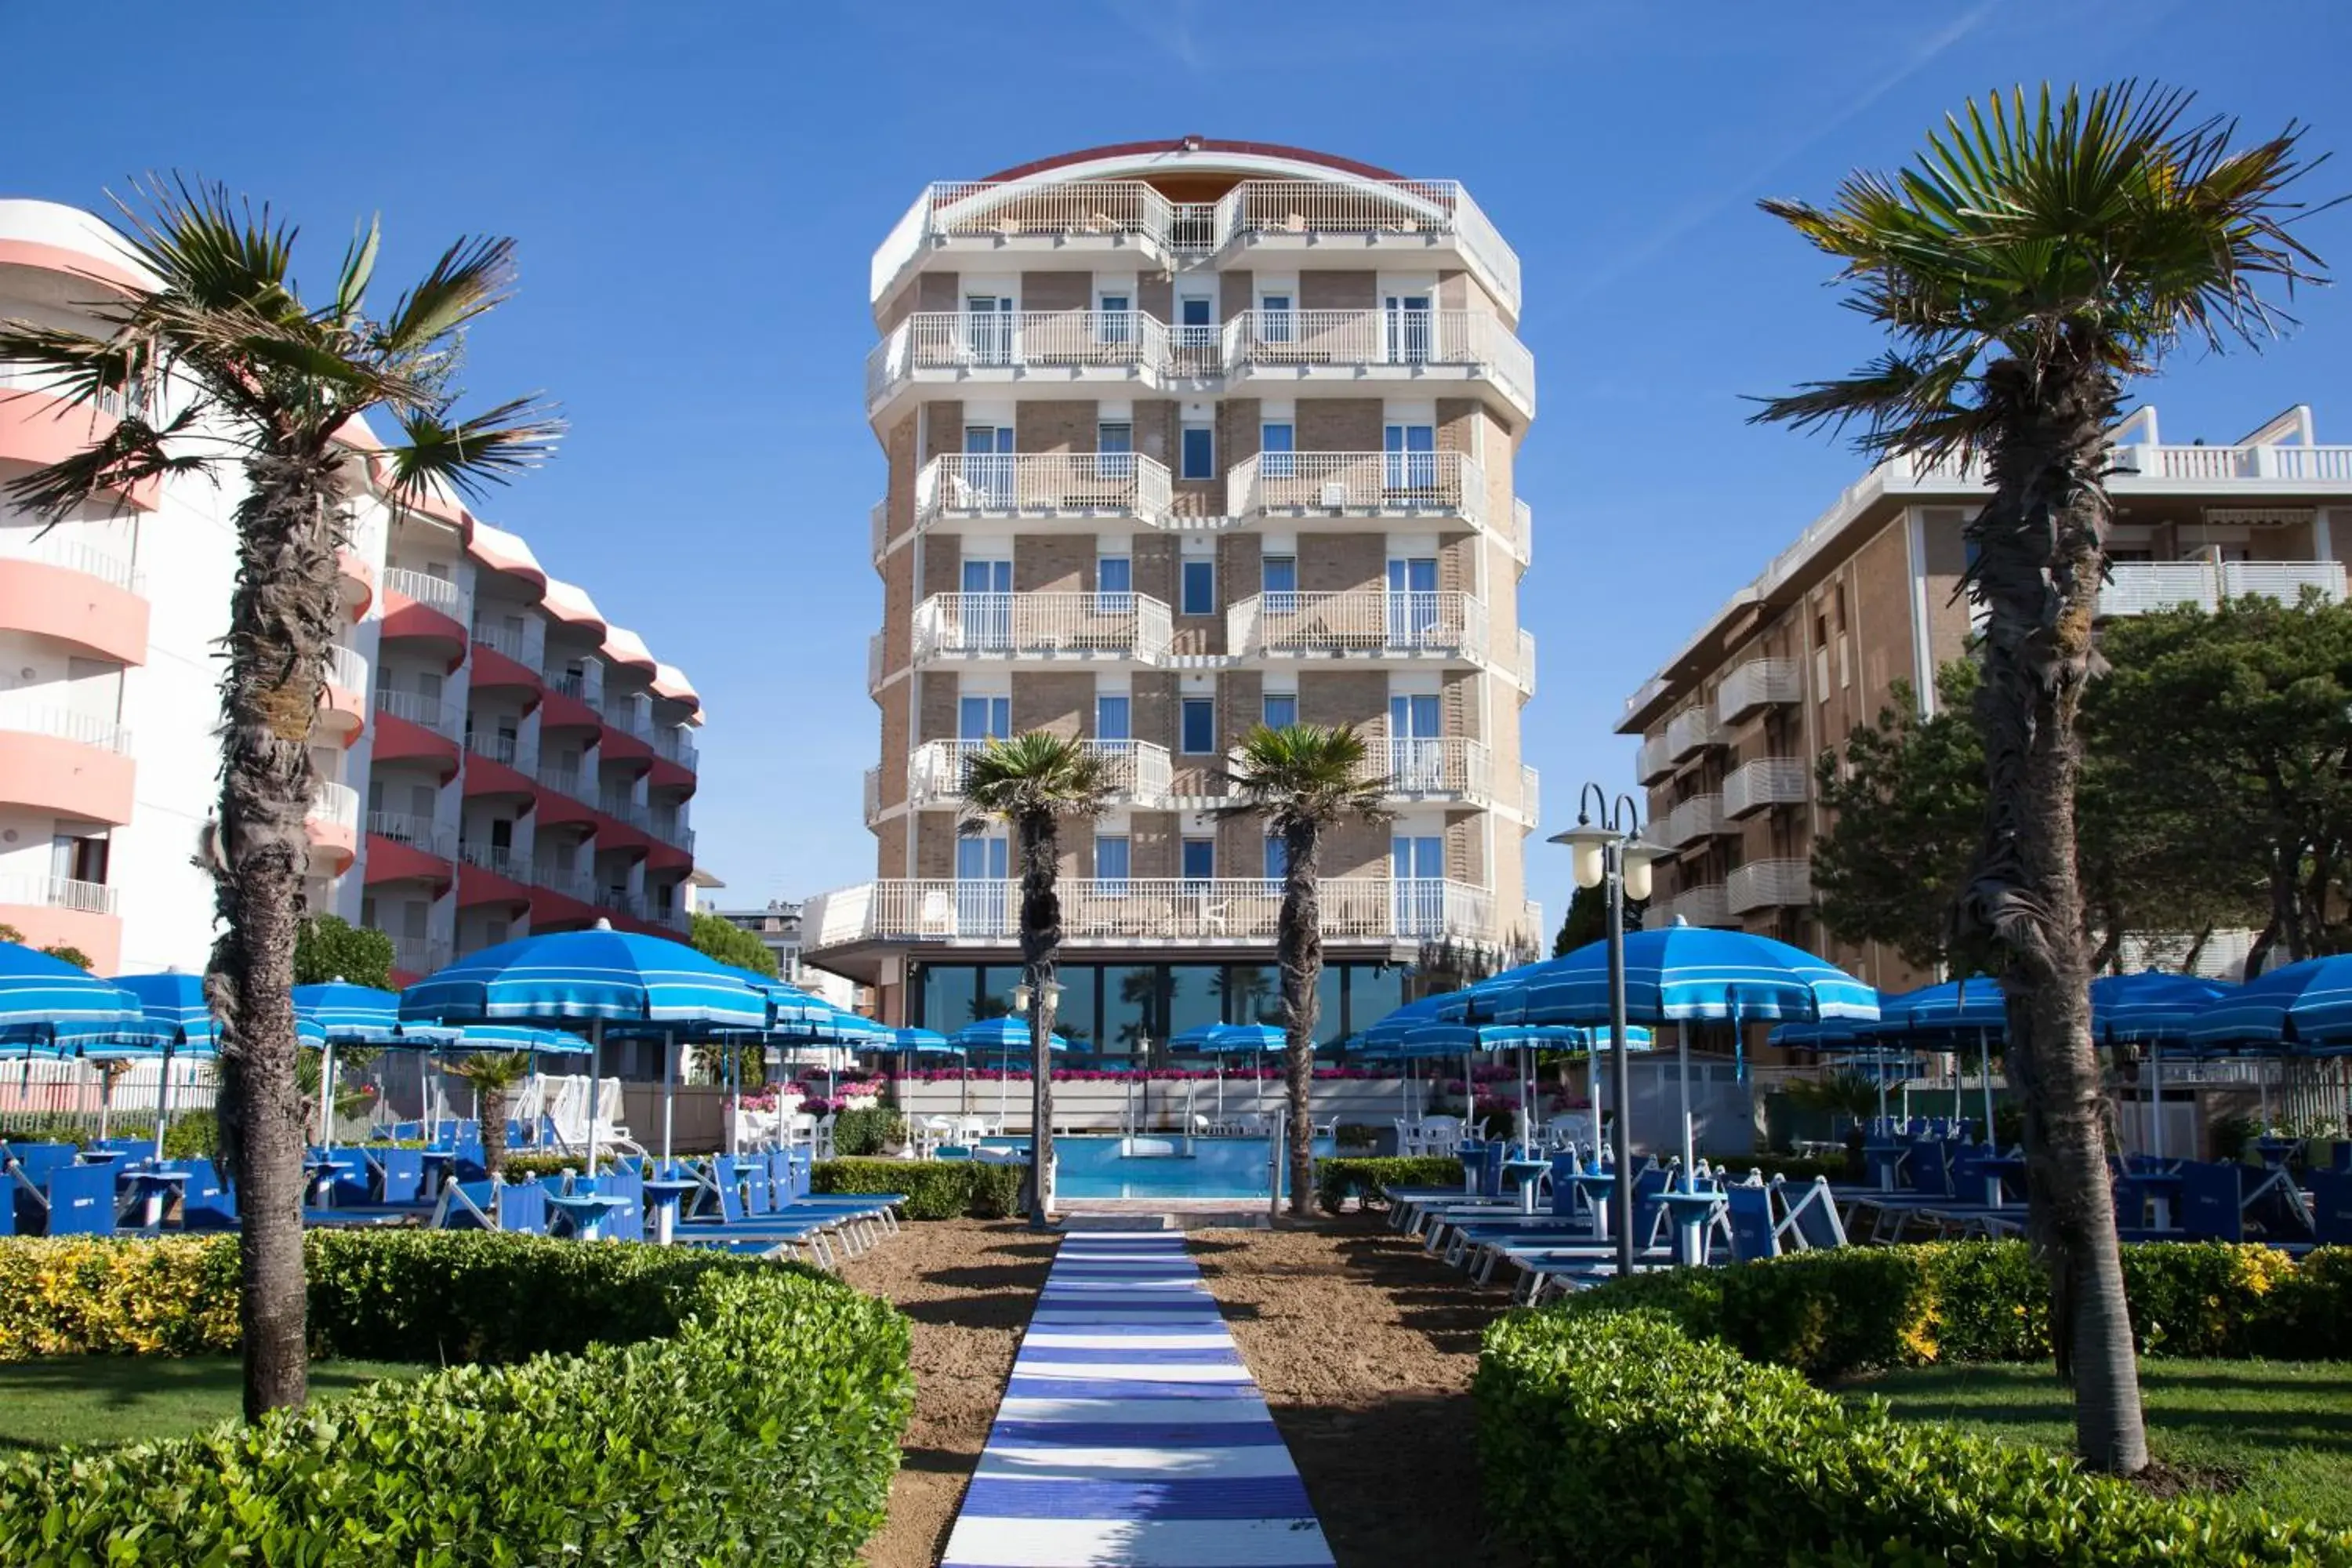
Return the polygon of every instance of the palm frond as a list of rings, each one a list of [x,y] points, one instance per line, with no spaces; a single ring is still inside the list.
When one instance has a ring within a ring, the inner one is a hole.
[[[1278,830],[1291,823],[1328,824],[1349,817],[1374,823],[1391,818],[1384,803],[1395,782],[1377,766],[1368,738],[1355,726],[1298,723],[1277,728],[1258,725],[1240,739],[1234,765],[1223,773],[1234,804],[1218,809],[1220,816],[1256,816]]]
[[[89,447],[8,481],[5,492],[21,508],[50,524],[63,521],[84,506],[101,501],[117,511],[127,508],[131,488],[163,476],[208,472],[225,454],[219,448],[174,449],[173,441],[202,441],[205,404],[194,401],[159,428],[138,417],[125,417]]]
[[[438,258],[425,279],[403,296],[380,329],[379,346],[386,355],[397,359],[426,353],[446,338],[509,298],[514,277],[512,239],[472,236],[456,242]]]
[[[335,315],[338,324],[347,328],[356,323],[363,309],[366,291],[371,282],[381,239],[380,220],[372,218],[363,233],[355,236],[339,272],[336,297]]]
[[[239,312],[279,321],[305,316],[289,278],[297,228],[273,220],[269,207],[234,201],[226,185],[175,174],[168,178],[152,175],[132,184],[133,192],[143,199],[143,207],[115,197],[124,219],[121,238],[136,258],[163,281],[157,294],[178,297],[198,310]]]
[[[1090,818],[1103,815],[1118,785],[1107,757],[1083,742],[1046,731],[1029,731],[1005,739],[992,740],[967,759],[961,786],[969,815],[959,832],[979,831],[993,819],[1016,823],[1027,817]]]
[[[548,405],[530,397],[504,403],[471,419],[452,423],[439,409],[403,408],[395,415],[405,439],[387,449],[394,498],[410,503],[421,498],[437,481],[472,500],[482,498],[489,483],[504,484],[545,461],[565,428]]]

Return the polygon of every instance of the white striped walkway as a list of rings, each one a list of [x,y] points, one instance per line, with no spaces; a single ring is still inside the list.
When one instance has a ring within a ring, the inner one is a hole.
[[[1089,1231],[1066,1236],[1050,1272],[948,1544],[941,1568],[1328,1568],[1334,1563],[1286,1448],[1178,1232]]]

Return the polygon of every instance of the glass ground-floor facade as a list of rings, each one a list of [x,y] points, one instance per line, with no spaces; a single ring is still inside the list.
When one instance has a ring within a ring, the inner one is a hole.
[[[1162,1050],[1171,1037],[1206,1024],[1280,1022],[1280,974],[1274,963],[1065,963],[1058,970],[1064,990],[1055,1026],[1077,1053],[1111,1058],[1132,1058],[1146,1049]],[[910,995],[917,1025],[951,1034],[964,1024],[1013,1012],[1013,992],[1022,977],[1020,965],[938,963],[919,966]],[[1321,973],[1318,1041],[1330,1049],[1402,1004],[1408,996],[1409,966],[1391,963],[1331,963]]]

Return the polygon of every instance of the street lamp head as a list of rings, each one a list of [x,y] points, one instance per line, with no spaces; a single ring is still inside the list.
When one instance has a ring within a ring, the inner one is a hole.
[[[1033,997],[1031,987],[1025,983],[1015,984],[1012,993],[1012,1004],[1013,1014],[1025,1015],[1029,1010]]]
[[[1624,893],[1627,899],[1635,902],[1644,902],[1651,897],[1654,889],[1653,865],[1666,852],[1636,837],[1627,843],[1622,851]]]
[[[1591,824],[1588,816],[1580,814],[1575,827],[1551,837],[1549,842],[1569,846],[1572,853],[1571,869],[1577,886],[1589,889],[1599,887],[1605,876],[1604,847],[1621,839],[1622,834]]]

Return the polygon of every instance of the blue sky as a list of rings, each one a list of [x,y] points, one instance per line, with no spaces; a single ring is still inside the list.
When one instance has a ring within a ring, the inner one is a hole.
[[[474,340],[468,380],[484,397],[538,388],[562,401],[573,429],[560,458],[483,510],[694,678],[711,711],[696,813],[702,857],[740,901],[801,894],[872,875],[858,778],[877,753],[877,714],[864,691],[865,642],[880,612],[866,530],[884,467],[860,414],[869,253],[921,186],[1088,144],[1192,133],[1302,144],[1469,186],[1519,254],[1542,402],[1517,472],[1538,530],[1522,608],[1543,655],[1526,747],[1559,818],[1586,778],[1630,785],[1630,747],[1610,733],[1624,694],[1855,476],[1856,460],[1829,441],[1745,426],[1742,397],[1847,368],[1873,348],[1863,323],[1833,306],[1821,260],[1753,208],[1760,194],[1825,197],[1850,167],[1899,163],[1941,115],[1978,91],[2018,81],[2160,77],[2265,133],[2296,114],[2315,120],[2313,151],[2352,144],[2342,73],[2352,9],[2301,5],[2260,26],[2194,5],[1998,0],[1974,5],[1489,3],[1459,11],[1367,0],[1333,4],[783,4],[410,1],[395,8],[123,0],[106,5],[0,5],[0,57],[58,67],[10,72],[12,145],[0,192],[94,205],[133,172],[176,167],[220,178],[302,220],[322,287],[355,217],[383,215],[385,279],[407,277],[460,231],[510,233],[520,241],[521,294]],[[2231,440],[2293,402],[2316,405],[2321,439],[2352,440],[2352,300],[2326,290],[2305,298],[2303,331],[2258,356],[2181,355],[2155,394],[2168,439]],[[2352,212],[2308,226],[2321,254],[2352,266]],[[1533,891],[1559,907],[1565,864],[1538,847]],[[2323,168],[2312,194],[2352,190],[2350,163]]]

